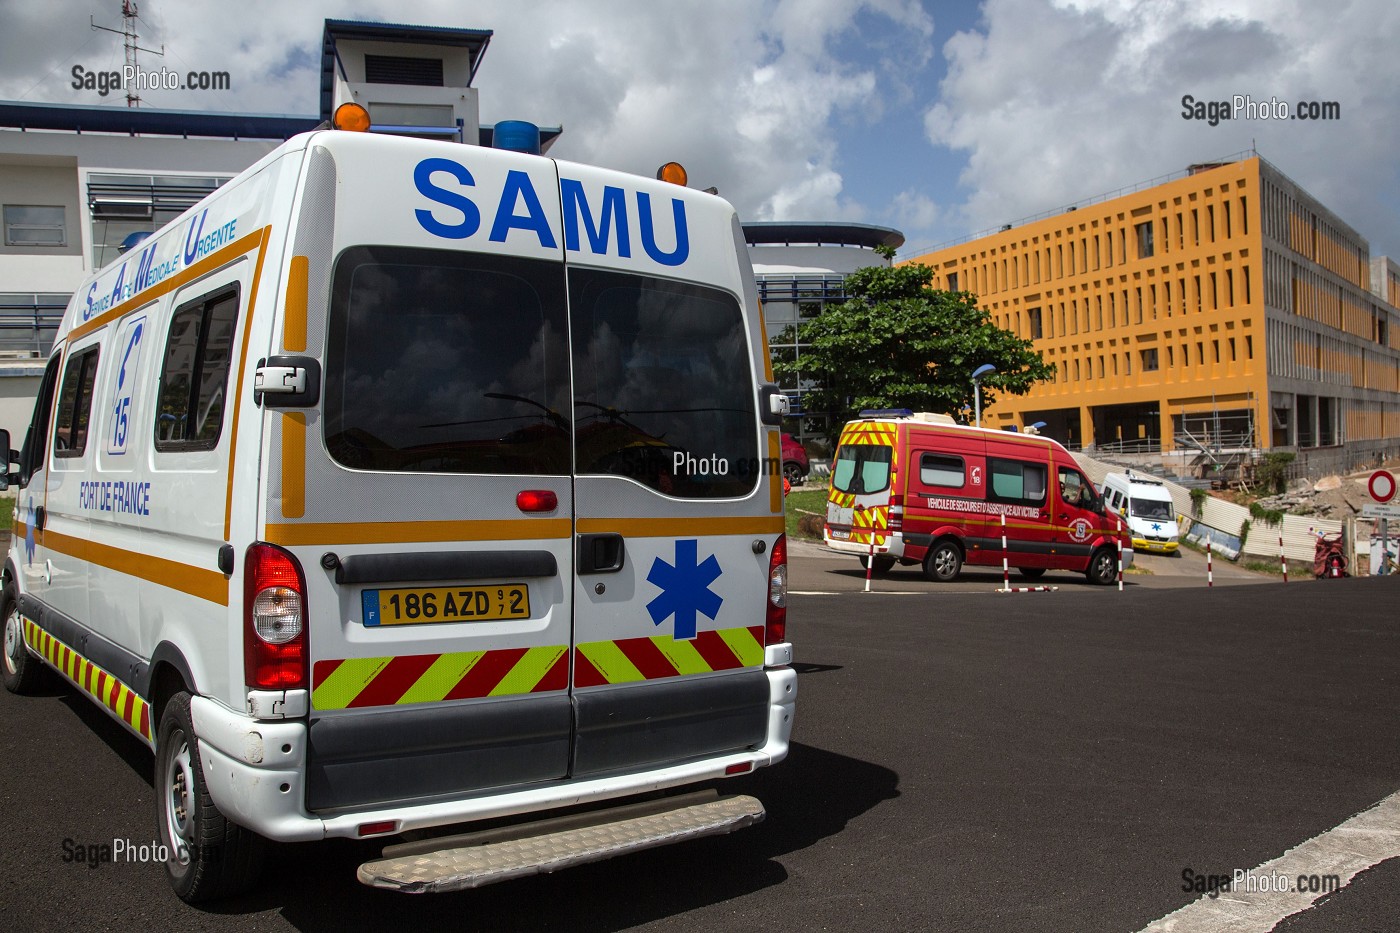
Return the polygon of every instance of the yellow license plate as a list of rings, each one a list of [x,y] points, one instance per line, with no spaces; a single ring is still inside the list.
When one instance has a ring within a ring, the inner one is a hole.
[[[371,627],[387,625],[485,621],[529,618],[528,586],[519,584],[491,584],[483,586],[378,589],[361,591],[364,625]]]

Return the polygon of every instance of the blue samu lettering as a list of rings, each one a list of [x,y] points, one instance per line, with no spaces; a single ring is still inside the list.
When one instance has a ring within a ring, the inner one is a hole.
[[[632,231],[628,192],[617,186],[603,185],[600,208],[595,212],[580,181],[562,177],[559,183],[565,251],[632,258]],[[480,231],[484,221],[478,204],[465,189],[479,188],[468,168],[453,160],[439,157],[421,160],[414,168],[414,185],[419,194],[438,207],[414,208],[414,215],[420,227],[437,238],[459,240],[470,238]],[[505,243],[514,230],[533,234],[542,249],[557,250],[558,238],[528,172],[509,170],[491,217],[488,240]],[[655,211],[666,212],[664,205],[654,207],[650,193],[633,190],[631,204],[635,205],[637,228],[643,250],[654,263],[678,267],[689,259],[690,245],[685,202],[677,197],[669,199],[674,244],[668,251],[659,246]]]

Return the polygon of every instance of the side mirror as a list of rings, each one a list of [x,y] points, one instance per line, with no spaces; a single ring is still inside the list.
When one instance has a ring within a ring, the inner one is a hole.
[[[10,435],[8,430],[0,429],[0,449],[6,452],[6,460],[3,471],[0,471],[0,491],[8,490],[12,480],[12,476],[9,469],[10,464],[18,460],[18,452],[10,448]]]

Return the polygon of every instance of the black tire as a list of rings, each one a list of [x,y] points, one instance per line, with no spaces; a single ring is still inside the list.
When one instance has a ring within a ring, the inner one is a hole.
[[[1088,568],[1085,573],[1090,583],[1101,585],[1111,585],[1117,581],[1117,557],[1114,549],[1106,547],[1101,547],[1092,554]]]
[[[801,485],[805,481],[806,473],[800,464],[794,461],[788,461],[784,463],[783,470],[784,475],[793,487]]]
[[[874,565],[872,574],[876,576],[882,575],[890,571],[896,564],[896,558],[887,556],[877,555],[874,559]],[[869,563],[869,555],[864,555],[859,558],[862,569],[866,569]]]
[[[946,539],[934,543],[925,556],[923,570],[926,577],[934,582],[951,582],[957,579],[964,559],[961,550],[955,542]]]
[[[0,616],[4,627],[3,658],[0,662],[0,677],[8,691],[18,694],[31,694],[40,687],[46,673],[42,663],[27,651],[23,629],[23,619],[18,610],[17,589],[12,581],[6,583],[0,596]]]
[[[1028,580],[1037,580],[1044,576],[1046,568],[1032,568],[1022,567],[1017,569],[1022,577]]]
[[[181,691],[170,698],[161,716],[156,755],[155,784],[159,838],[168,851],[167,874],[175,893],[186,903],[197,903],[246,891],[258,878],[266,843],[262,837],[226,819],[215,806],[205,782],[190,711],[190,694]]]

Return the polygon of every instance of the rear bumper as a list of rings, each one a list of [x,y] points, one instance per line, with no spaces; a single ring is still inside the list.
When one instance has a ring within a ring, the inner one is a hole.
[[[902,558],[905,552],[905,543],[900,531],[877,536],[874,554]],[[824,533],[824,541],[827,546],[838,552],[850,554],[857,557],[870,555],[871,549],[869,543],[837,539],[833,538],[829,530]]]
[[[201,696],[193,699],[191,708],[206,782],[217,806],[228,818],[268,838],[284,842],[310,841],[331,837],[358,837],[361,823],[394,822],[393,833],[543,811],[655,791],[726,777],[729,769],[748,764],[740,773],[777,763],[787,756],[795,708],[796,672],[789,667],[765,670],[769,686],[767,735],[760,746],[698,760],[597,777],[551,781],[516,790],[480,792],[469,797],[408,805],[368,806],[322,816],[306,810],[308,729],[304,721],[267,722],[250,719]],[[770,660],[785,653],[775,646],[767,650]]]

